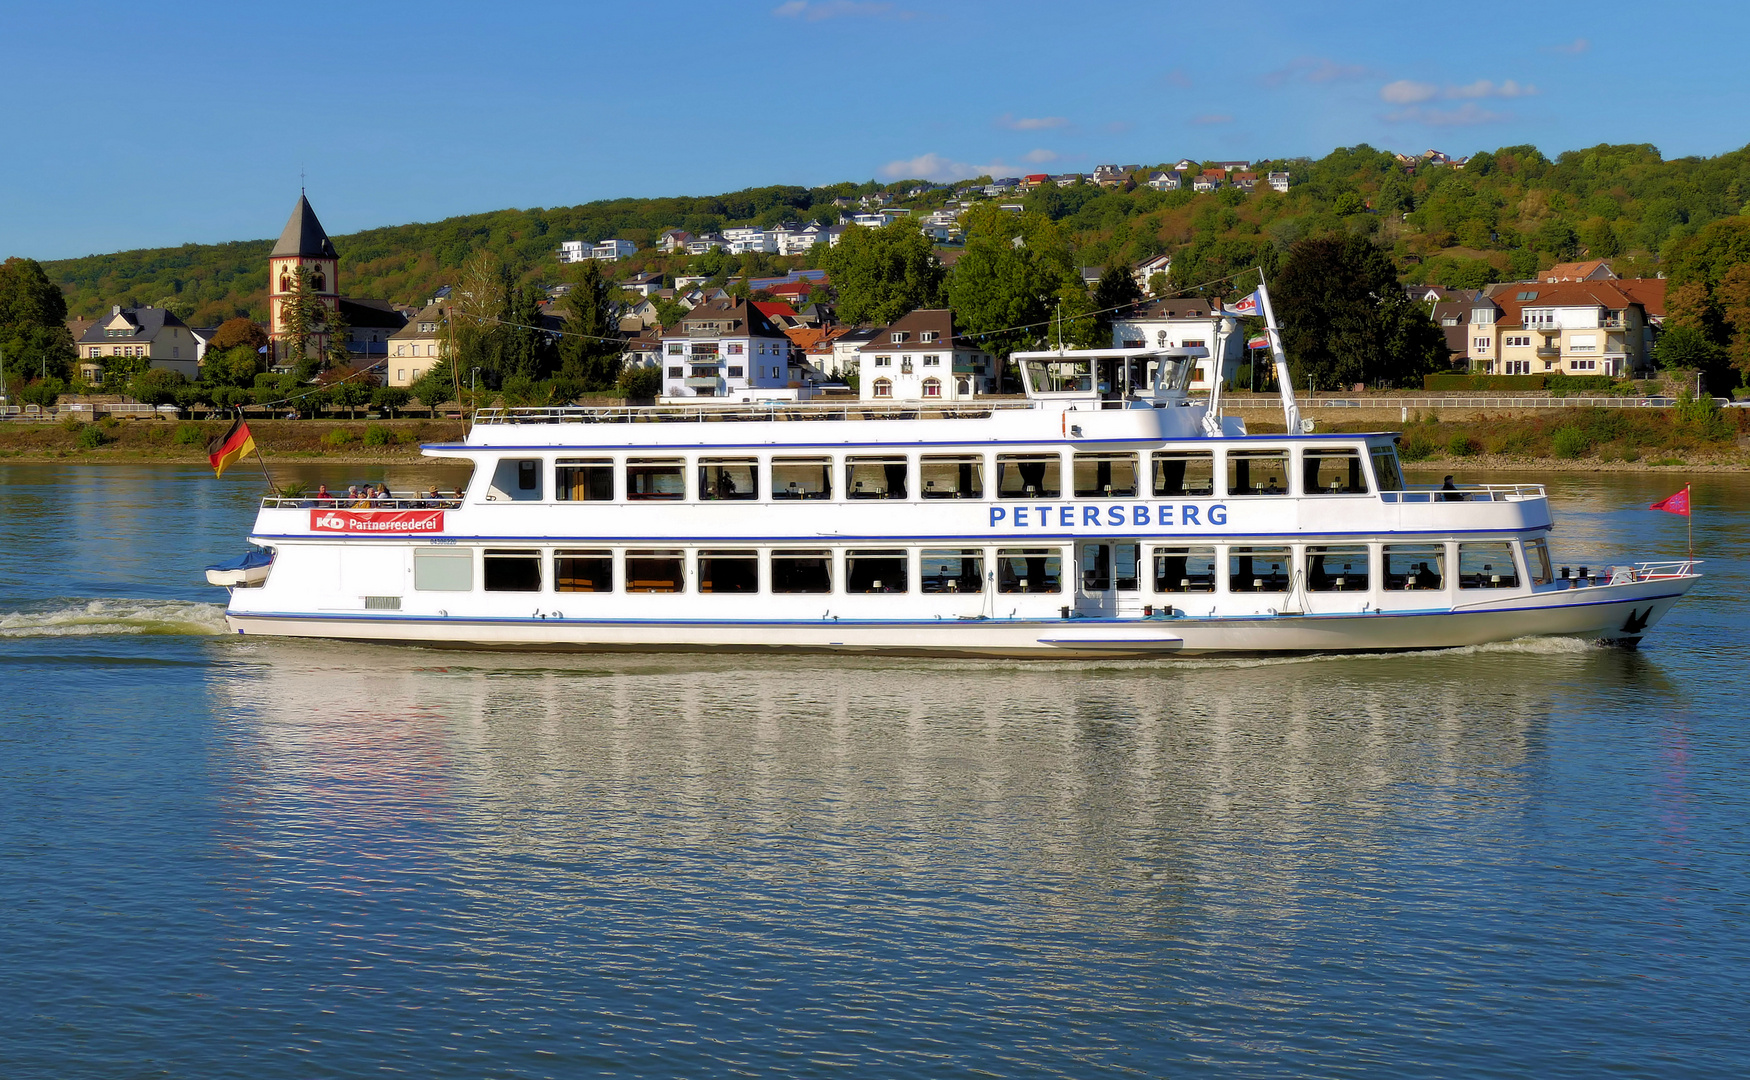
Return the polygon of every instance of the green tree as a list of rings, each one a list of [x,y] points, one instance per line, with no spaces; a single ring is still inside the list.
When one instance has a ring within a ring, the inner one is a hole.
[[[1128,266],[1114,264],[1105,268],[1094,290],[1092,303],[1095,310],[1094,325],[1095,347],[1101,347],[1112,344],[1112,326],[1114,321],[1125,316],[1131,307],[1143,299],[1142,291],[1136,282],[1135,275]]]
[[[502,365],[507,377],[520,376],[535,380],[547,379],[558,367],[558,351],[551,336],[543,327],[544,314],[541,307],[542,291],[535,286],[518,286],[511,287],[504,336]]]
[[[178,372],[160,368],[142,371],[128,383],[128,391],[137,401],[154,405],[171,404],[175,402],[180,392],[187,384],[185,377]]]
[[[663,382],[663,375],[660,367],[650,366],[626,367],[620,374],[617,385],[620,392],[629,399],[646,400],[653,400],[661,394]]]
[[[63,380],[69,376],[74,355],[74,344],[65,326],[67,304],[61,289],[49,280],[40,264],[33,260],[13,257],[0,264],[0,353],[4,359],[4,373],[9,383],[21,383],[31,378],[47,377]]]
[[[201,365],[201,379],[210,386],[248,387],[253,385],[260,368],[261,355],[247,343],[221,349],[214,349],[210,344]]]
[[[371,407],[391,417],[396,411],[406,407],[412,395],[408,389],[399,387],[381,386],[372,390],[370,396]]]
[[[1443,334],[1423,310],[1411,301],[1399,285],[1390,255],[1363,237],[1347,236],[1301,240],[1292,247],[1270,290],[1296,383],[1328,387],[1382,381],[1403,386],[1445,366],[1450,356]]]
[[[448,359],[441,359],[409,387],[410,393],[428,408],[433,408],[440,404],[457,399],[457,387],[454,367]]]
[[[618,328],[620,308],[615,299],[616,289],[600,272],[599,264],[592,260],[581,263],[561,304],[565,314],[559,347],[560,371],[567,377],[579,380],[587,391],[611,390],[618,377],[624,344]]]
[[[944,300],[943,284],[945,273],[935,255],[931,241],[911,221],[901,219],[877,229],[847,227],[838,245],[827,252],[823,263],[835,285],[839,300],[838,317],[851,324],[887,324],[914,309],[940,307]]]
[[[324,304],[312,289],[312,274],[308,267],[300,265],[294,270],[291,293],[281,302],[280,317],[282,339],[288,343],[287,357],[300,362],[307,360],[311,354],[310,343],[325,323],[327,315]]]
[[[959,331],[981,337],[989,348],[1002,355],[1049,339],[1063,290],[1082,288],[1066,238],[1059,226],[1038,214],[1013,215],[988,204],[973,209],[963,221],[967,230],[966,247],[947,282],[948,297]]]
[[[324,305],[322,316],[322,329],[326,336],[326,345],[323,358],[326,366],[331,368],[350,367],[351,360],[349,341],[351,331],[350,322],[341,308],[329,309]]]

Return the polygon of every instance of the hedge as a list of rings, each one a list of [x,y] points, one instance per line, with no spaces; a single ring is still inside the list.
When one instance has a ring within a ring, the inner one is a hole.
[[[1546,385],[1546,375],[1441,374],[1443,375],[1424,375],[1424,389],[1430,391],[1490,390],[1511,391],[1542,391]]]

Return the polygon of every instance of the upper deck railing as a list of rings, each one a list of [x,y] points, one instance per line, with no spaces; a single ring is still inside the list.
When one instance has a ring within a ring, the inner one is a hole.
[[[319,497],[312,495],[287,495],[262,497],[261,509],[341,509],[364,510],[460,510],[464,504],[460,494],[432,496],[415,492],[393,493],[385,497]]]
[[[1494,502],[1505,502],[1546,499],[1545,487],[1541,484],[1467,484],[1448,489],[1432,485],[1411,485],[1402,491],[1385,491],[1380,493],[1382,500],[1388,503]]]
[[[1027,410],[1036,406],[1033,401],[1016,399],[988,399],[971,402],[816,402],[812,401],[717,404],[598,407],[560,406],[481,409],[475,420],[477,425],[580,423],[589,424],[739,422],[856,420],[985,419],[999,411]]]

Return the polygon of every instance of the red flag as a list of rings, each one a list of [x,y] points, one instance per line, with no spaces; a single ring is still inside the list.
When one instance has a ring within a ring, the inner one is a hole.
[[[1649,509],[1662,511],[1685,516],[1691,516],[1690,490],[1687,484],[1685,488],[1662,500],[1650,505]]]

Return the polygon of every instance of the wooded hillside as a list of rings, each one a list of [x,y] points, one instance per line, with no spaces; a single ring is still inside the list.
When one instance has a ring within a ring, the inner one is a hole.
[[[1718,219],[1742,214],[1750,197],[1750,147],[1711,158],[1663,159],[1655,146],[1603,145],[1549,157],[1527,145],[1474,154],[1464,168],[1422,163],[1408,170],[1389,154],[1364,145],[1338,149],[1322,158],[1254,162],[1254,172],[1289,171],[1293,178],[1289,192],[1194,192],[1050,186],[1024,196],[1026,207],[1048,215],[1070,234],[1078,263],[1134,262],[1162,252],[1174,253],[1173,283],[1186,287],[1256,264],[1269,270],[1296,239],[1336,232],[1370,236],[1390,252],[1403,279],[1462,286],[1527,277],[1557,261],[1610,256],[1621,275],[1654,274],[1674,243]],[[615,273],[646,269],[685,273],[690,261],[649,250],[661,230],[675,226],[699,233],[737,224],[839,219],[833,197],[912,187],[911,181],[816,188],[766,187],[712,197],[607,200],[568,208],[499,211],[332,237],[342,257],[342,292],[415,304],[449,281],[470,253],[489,250],[531,282],[557,281],[561,275],[554,253],[561,240],[630,239],[642,250]],[[265,316],[266,260],[271,240],[123,252],[43,263],[47,275],[64,287],[72,314],[94,315],[111,305],[165,304],[196,325],[214,325],[233,315]],[[710,262],[709,271],[771,272],[809,259],[754,255]],[[950,197],[939,193],[903,204],[924,212]]]

